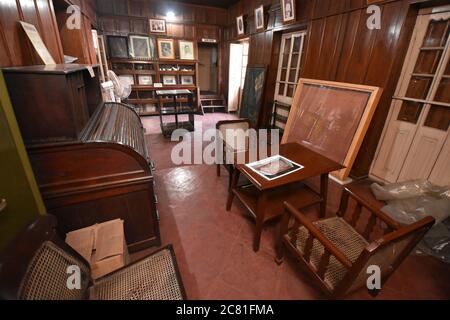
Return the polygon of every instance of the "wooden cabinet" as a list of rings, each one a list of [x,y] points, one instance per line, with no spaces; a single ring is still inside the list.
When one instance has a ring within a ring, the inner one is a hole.
[[[101,94],[98,75],[98,67],[94,67],[96,77],[92,78],[85,65],[66,65],[44,66],[33,66],[2,69],[3,71],[11,99],[24,141],[27,145],[53,141],[65,141],[77,139],[92,114],[101,100]]]
[[[55,215],[58,220],[58,231],[62,234],[95,224],[119,218],[124,220],[125,234],[130,252],[160,245],[159,224],[151,161],[149,157],[142,124],[139,115],[129,106],[116,103],[105,104],[101,102],[100,86],[97,67],[95,66],[96,76],[92,79],[85,65],[57,65],[5,69],[4,73],[20,128],[28,148],[29,157],[48,213]]]

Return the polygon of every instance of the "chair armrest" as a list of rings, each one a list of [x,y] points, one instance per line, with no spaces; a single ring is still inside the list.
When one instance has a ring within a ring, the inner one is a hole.
[[[309,231],[311,235],[319,241],[329,253],[333,255],[338,261],[342,263],[345,267],[350,268],[352,267],[352,262],[332,243],[329,239],[325,237],[319,229],[312,223],[299,211],[289,203],[285,202],[285,207],[288,213],[289,213]]]
[[[371,213],[372,214],[376,216],[385,223],[391,228],[395,230],[399,230],[402,226],[396,221],[384,213],[373,205],[356,194],[352,191],[350,189],[346,188],[344,192],[348,192],[352,198],[368,209]]]

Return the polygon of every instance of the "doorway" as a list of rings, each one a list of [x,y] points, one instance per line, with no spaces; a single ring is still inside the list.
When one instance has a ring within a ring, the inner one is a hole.
[[[249,53],[249,43],[247,38],[239,43],[234,43],[230,44],[229,78],[228,103],[228,112],[237,112],[240,108],[242,93],[247,69]]]
[[[218,48],[217,44],[202,44],[204,43],[198,45],[199,69],[199,84],[201,95],[216,95],[218,92]]]

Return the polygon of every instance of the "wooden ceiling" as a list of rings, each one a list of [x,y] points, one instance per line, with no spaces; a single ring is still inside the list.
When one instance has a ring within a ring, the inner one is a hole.
[[[238,0],[173,0],[177,2],[178,2],[194,4],[199,5],[210,6],[214,7],[227,8],[236,3],[240,1]]]

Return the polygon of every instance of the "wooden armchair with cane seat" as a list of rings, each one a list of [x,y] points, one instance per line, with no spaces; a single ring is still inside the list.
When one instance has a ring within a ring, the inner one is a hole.
[[[39,219],[22,232],[16,238],[0,255],[0,299],[5,300],[157,300],[180,300],[185,299],[185,294],[172,248],[169,246],[139,261],[122,268],[95,281],[92,280],[89,263],[56,235],[56,219],[49,215]],[[79,287],[77,281],[69,278],[73,274],[76,278],[76,272],[79,273]],[[77,286],[71,288],[68,283]]]
[[[234,164],[230,163],[232,161],[226,161],[227,152],[233,156],[237,153],[247,151],[249,146],[249,138],[247,133],[251,126],[251,122],[246,119],[240,119],[236,120],[229,120],[219,121],[216,125],[217,135],[216,140],[217,146],[216,150],[222,150],[222,159],[218,158],[217,161],[217,176],[221,176],[221,161],[229,173],[229,187],[231,187],[232,175],[234,168]],[[230,132],[234,133],[231,138]],[[243,134],[243,136],[239,136],[239,134]]]
[[[277,263],[281,265],[285,248],[289,250],[325,293],[335,297],[340,297],[366,286],[368,276],[368,266],[380,266],[382,284],[386,281],[416,246],[434,223],[434,219],[430,216],[408,226],[402,226],[378,209],[348,189],[345,189],[342,198],[339,210],[336,217],[312,222],[289,203],[285,203],[286,211],[281,224],[280,241],[278,245]]]

